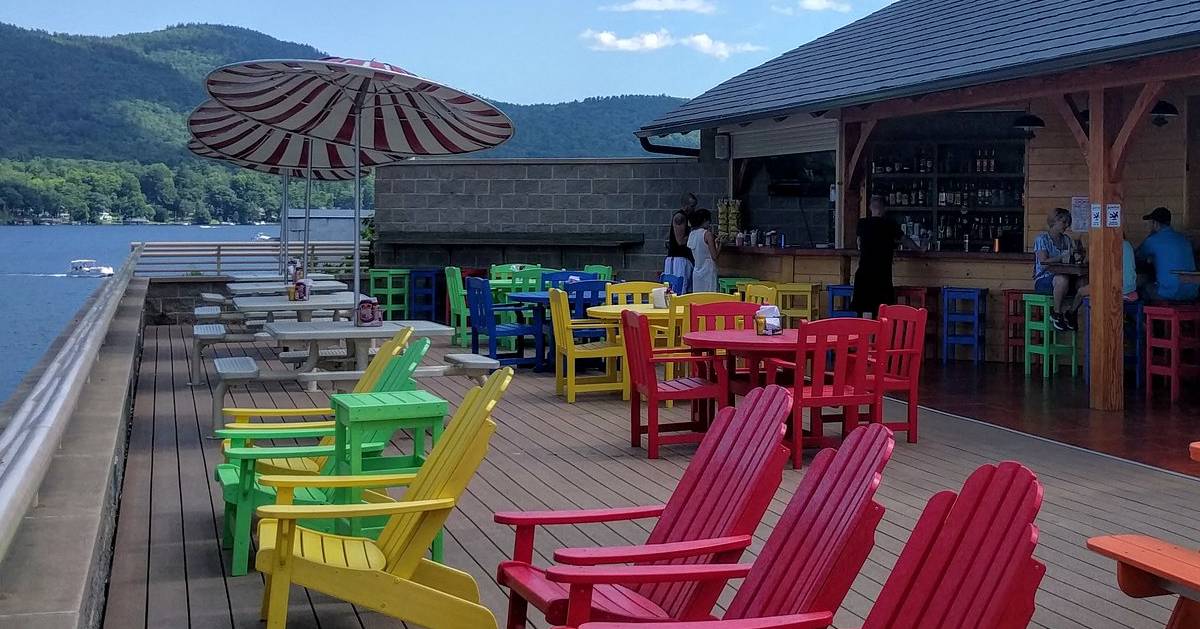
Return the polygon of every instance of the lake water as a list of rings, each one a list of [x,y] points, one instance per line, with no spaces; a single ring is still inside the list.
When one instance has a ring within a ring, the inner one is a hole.
[[[0,301],[3,324],[0,328],[0,401],[5,400],[30,368],[34,366],[91,293],[100,286],[104,279],[69,277],[65,275],[71,259],[95,259],[99,264],[119,268],[129,254],[131,241],[223,241],[248,242],[258,233],[278,236],[278,226],[65,226],[0,226]]]

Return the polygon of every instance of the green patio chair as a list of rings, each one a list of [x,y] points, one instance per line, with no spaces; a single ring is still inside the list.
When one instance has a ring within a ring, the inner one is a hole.
[[[594,265],[585,265],[583,269],[584,272],[595,274],[597,280],[609,281],[613,280],[613,267],[606,265]]]
[[[444,269],[446,279],[447,293],[450,310],[448,324],[455,329],[451,340],[452,344],[463,347],[468,346],[470,337],[469,318],[469,311],[466,303],[465,290],[461,269],[454,266],[449,266]]]

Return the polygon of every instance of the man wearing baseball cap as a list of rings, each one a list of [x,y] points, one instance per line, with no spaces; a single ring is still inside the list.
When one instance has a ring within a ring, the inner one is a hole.
[[[1153,267],[1153,280],[1144,287],[1144,296],[1150,300],[1188,301],[1197,299],[1198,286],[1181,282],[1175,271],[1196,271],[1196,265],[1192,246],[1186,236],[1171,228],[1172,213],[1165,207],[1158,207],[1142,217],[1150,222],[1151,232],[1136,251],[1138,264]]]

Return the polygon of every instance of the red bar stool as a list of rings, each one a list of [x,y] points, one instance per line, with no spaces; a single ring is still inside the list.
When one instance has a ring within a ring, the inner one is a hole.
[[[1146,362],[1145,385],[1147,398],[1151,395],[1155,376],[1161,376],[1169,386],[1171,402],[1179,399],[1181,391],[1181,381],[1184,376],[1200,374],[1200,307],[1192,305],[1148,305],[1143,308],[1145,319],[1146,340],[1145,349]]]
[[[1005,306],[1004,327],[1005,339],[1005,353],[1004,358],[1005,362],[1013,362],[1020,361],[1023,355],[1024,345],[1024,331],[1025,323],[1023,297],[1026,291],[1019,289],[1003,289],[1003,294]],[[1016,357],[1014,358],[1014,348]]]

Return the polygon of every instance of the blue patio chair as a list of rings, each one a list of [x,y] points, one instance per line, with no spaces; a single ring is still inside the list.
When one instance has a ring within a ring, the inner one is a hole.
[[[566,292],[571,307],[573,319],[588,319],[587,309],[594,306],[606,305],[606,287],[610,282],[602,280],[585,280],[564,285],[562,289]],[[574,332],[576,339],[596,340],[604,338],[606,334],[605,329],[582,329]]]
[[[571,283],[573,277],[575,281],[582,281],[595,280],[599,279],[596,274],[582,271],[567,271],[552,271],[546,272],[541,275],[541,282],[540,291],[547,291],[551,288],[564,289],[566,284]]]
[[[528,365],[535,364],[544,351],[545,336],[542,327],[533,320],[532,307],[521,304],[495,304],[493,298],[489,279],[466,278],[467,303],[470,316],[472,352],[478,354],[481,334],[487,337],[487,356],[499,361],[501,365]],[[515,338],[515,353],[500,355],[496,344],[499,338]],[[525,336],[533,336],[536,353],[532,356],[525,356]],[[515,316],[515,322],[497,323],[497,316],[508,312]]]
[[[672,293],[679,295],[685,294],[685,278],[675,275],[665,273],[661,273],[659,278],[661,282],[668,284]]]

